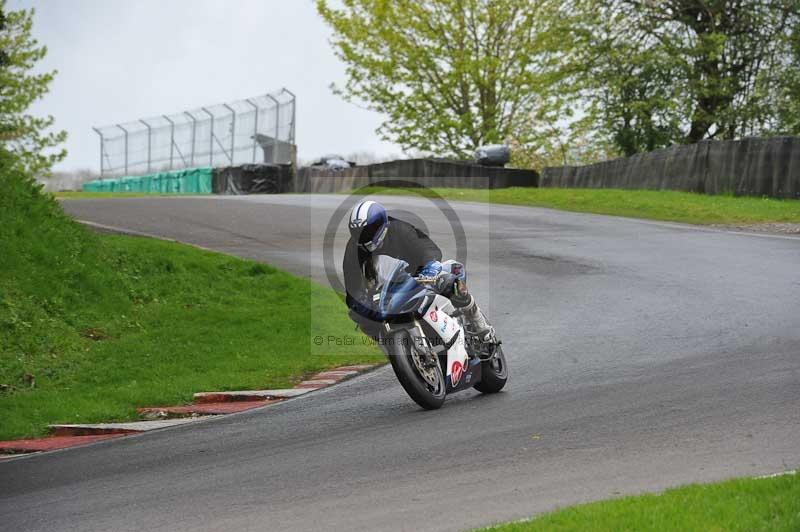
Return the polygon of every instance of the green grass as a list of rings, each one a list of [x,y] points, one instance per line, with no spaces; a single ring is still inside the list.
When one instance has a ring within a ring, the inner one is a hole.
[[[748,224],[774,222],[800,223],[800,200],[781,200],[762,198],[707,195],[673,191],[589,189],[524,188],[514,187],[494,190],[478,189],[436,188],[421,192],[428,195],[438,195],[449,200],[488,202],[502,204],[545,207],[563,210],[699,224]],[[364,189],[363,193],[376,193],[394,195],[417,195],[420,189],[373,188]]]
[[[344,306],[333,291],[266,265],[170,242],[142,238],[94,234],[68,219],[54,198],[40,193],[31,181],[10,171],[0,172],[0,312],[0,440],[41,435],[49,423],[73,423],[136,419],[135,407],[173,405],[189,402],[195,391],[289,387],[312,372],[338,365],[383,361],[376,347],[365,344],[347,317]],[[354,345],[313,345],[313,335],[348,336]]]
[[[677,532],[692,531],[754,531],[787,532],[800,530],[800,474],[795,473],[766,479],[740,479],[705,485],[691,485],[668,490],[661,494],[626,497],[571,507],[546,514],[529,521],[507,524],[483,529],[504,532],[564,531],[673,531]]]

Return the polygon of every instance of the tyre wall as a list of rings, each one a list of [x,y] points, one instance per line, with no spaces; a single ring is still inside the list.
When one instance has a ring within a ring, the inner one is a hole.
[[[250,194],[272,194],[292,191],[292,166],[288,164],[284,165],[262,164],[249,164],[239,166],[219,168],[215,168],[213,172],[213,182],[212,189],[215,194],[233,195]]]

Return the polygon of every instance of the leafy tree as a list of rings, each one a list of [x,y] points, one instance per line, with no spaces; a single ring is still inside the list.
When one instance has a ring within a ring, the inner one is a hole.
[[[785,102],[785,112],[791,112],[792,96],[797,94],[797,79],[788,75],[797,57],[792,51],[792,35],[800,21],[800,3],[795,0],[590,0],[580,4],[582,15],[576,30],[583,38],[574,55],[586,67],[578,83],[591,113],[623,152],[629,154],[679,143],[692,143],[709,138],[730,139],[753,134],[771,134],[780,128],[782,111],[775,101]]]
[[[554,68],[559,58],[559,35],[555,28],[566,15],[554,0],[430,0],[423,2],[411,0],[343,0],[341,8],[332,8],[327,0],[317,0],[318,12],[333,30],[332,44],[337,55],[346,64],[347,84],[333,89],[350,101],[364,102],[373,109],[389,116],[377,131],[383,138],[397,143],[405,149],[464,156],[479,145],[514,140],[521,143],[529,142],[536,134],[530,126],[531,118],[558,102],[546,94],[562,74]]]
[[[54,163],[62,159],[67,154],[63,149],[52,151],[66,139],[66,132],[48,132],[54,121],[52,116],[36,117],[26,113],[31,104],[46,94],[56,72],[32,73],[33,66],[46,55],[46,47],[40,45],[31,35],[33,10],[7,11],[6,0],[0,0],[0,145],[14,156],[20,168],[34,175],[47,174]]]
[[[770,65],[770,72],[781,72],[779,76],[764,75],[765,79],[761,79],[759,85],[763,98],[766,116],[774,117],[771,124],[772,133],[786,135],[800,135],[800,23],[796,23],[788,34],[784,38],[789,53],[775,64]],[[770,90],[770,82],[774,82],[774,90]]]

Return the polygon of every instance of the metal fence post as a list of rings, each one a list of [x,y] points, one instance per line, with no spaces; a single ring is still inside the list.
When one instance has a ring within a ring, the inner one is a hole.
[[[195,151],[196,129],[196,120],[190,112],[187,111],[183,113],[190,118],[192,122],[191,146],[190,165],[194,167]]]
[[[128,132],[122,125],[118,124],[115,126],[120,129],[124,132],[124,173],[128,175]]]
[[[173,121],[166,115],[161,115],[170,125],[170,150],[169,169],[172,170],[173,168],[174,146],[175,147],[174,137],[175,125]]]
[[[151,137],[152,129],[150,125],[144,120],[140,118],[139,122],[145,125],[148,131],[147,146],[147,172],[149,173],[151,170]]]
[[[223,104],[224,107],[228,109],[232,113],[231,132],[231,151],[229,159],[232,167],[234,165],[235,139],[236,112],[232,107],[227,104]]]
[[[214,115],[204,107],[200,109],[210,116],[211,120],[210,125],[210,140],[209,149],[210,147],[209,156],[209,166],[213,168],[213,156],[214,126]]]
[[[275,112],[276,116],[275,121],[275,130],[272,154],[272,163],[275,164],[277,160],[279,128],[279,116],[280,104],[277,99],[267,93],[266,97],[272,100],[275,104]]]
[[[91,128],[99,135],[100,139],[100,177],[102,178],[104,174],[104,164],[103,160],[104,152],[104,137],[101,131],[95,127]]]
[[[292,108],[291,118],[290,135],[290,140],[293,145],[295,142],[295,129],[296,107],[296,95],[285,87],[281,90],[291,96]]]
[[[254,122],[253,139],[252,158],[252,162],[255,163],[256,161],[256,156],[258,141],[257,143],[258,127],[258,123],[259,107],[249,98],[244,100],[254,108]]]

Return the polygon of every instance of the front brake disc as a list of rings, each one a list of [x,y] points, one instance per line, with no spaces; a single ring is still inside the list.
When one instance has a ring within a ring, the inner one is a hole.
[[[416,349],[413,349],[412,358],[419,373],[430,386],[435,387],[438,385],[438,379],[435,370],[435,366],[439,361],[433,363],[429,361],[426,363],[424,354],[420,354]]]

